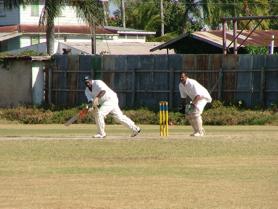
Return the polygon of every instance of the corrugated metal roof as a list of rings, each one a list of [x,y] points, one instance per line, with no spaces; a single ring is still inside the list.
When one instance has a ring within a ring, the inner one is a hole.
[[[275,46],[278,46],[278,30],[256,30],[248,37],[251,31],[244,30],[237,38],[238,46],[247,38],[248,39],[244,42],[243,46],[269,46],[271,42],[273,34],[275,37]],[[223,32],[221,31],[198,31],[200,32],[195,32],[191,35],[196,38],[199,39],[216,46],[220,48],[222,48],[223,44],[223,40],[222,35],[223,37]],[[227,46],[230,44],[233,39],[233,31],[227,31],[226,35],[227,37]],[[234,46],[232,45],[229,47],[231,48]],[[238,33],[240,32],[239,30]]]
[[[242,47],[247,46],[269,46],[271,42],[272,38],[273,34],[275,38],[274,43],[275,47],[278,47],[278,30],[255,30],[248,38],[248,35],[251,31],[244,30],[238,37],[237,39],[238,47],[247,37],[247,39],[242,46]],[[213,31],[201,31],[195,32],[191,34],[192,37],[201,41],[203,41],[219,48],[223,48],[223,32],[220,30],[215,30]],[[171,48],[171,45],[189,36],[188,34],[183,34],[178,37],[158,46],[151,49],[150,51],[154,51],[160,49]],[[226,46],[231,46],[228,48],[233,48],[233,44],[229,45],[233,39],[233,31],[227,31],[226,34]],[[238,33],[240,32],[239,30]]]
[[[154,35],[157,33],[155,32],[149,31],[139,30],[131,28],[118,27],[110,26],[104,26],[104,28],[111,31],[115,33],[122,34],[134,34],[149,35]]]
[[[120,34],[149,35],[153,35],[157,33],[153,32],[128,28],[118,27],[106,26],[104,27],[96,27],[96,34],[113,34],[117,35]],[[25,33],[33,33],[46,32],[45,27],[37,25],[38,24],[21,24],[17,25],[5,26],[0,26],[0,32],[16,32],[14,31]],[[91,34],[91,31],[88,25],[56,25],[55,28],[55,33],[70,33],[87,34]]]
[[[30,33],[34,33],[45,32],[45,27],[40,27],[36,24],[37,25],[27,24],[22,24],[18,25],[6,26],[1,26],[0,28],[0,32],[11,32]],[[91,32],[90,28],[86,25],[65,25],[63,26],[55,26],[55,33],[69,33],[78,34],[91,34]],[[105,29],[102,27],[97,27],[96,30],[96,34],[105,34],[110,35],[108,34],[113,34],[117,35],[117,33],[115,33],[112,31]]]
[[[160,44],[160,42],[146,42],[142,43],[138,42],[105,42],[97,41],[96,52],[98,54],[102,54],[123,55],[136,55],[157,54],[167,54],[167,50],[165,49],[160,51],[154,52],[150,52],[150,49]],[[60,44],[76,49],[85,54],[91,54],[91,43],[89,42],[62,42],[64,43],[60,43]],[[174,54],[174,50],[169,50],[169,54]]]
[[[51,56],[23,56],[11,55],[7,55],[9,56],[5,56],[1,57],[4,59],[13,60],[13,59],[20,60],[24,60],[39,61],[46,61],[51,60]]]
[[[21,35],[21,33],[16,32],[4,33],[0,32],[0,42],[6,40],[16,37]]]

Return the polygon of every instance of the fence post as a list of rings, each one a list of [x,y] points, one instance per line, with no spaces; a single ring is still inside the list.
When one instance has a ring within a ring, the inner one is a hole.
[[[52,102],[52,69],[49,65],[48,67],[48,104],[51,104]]]
[[[223,70],[221,67],[219,73],[219,78],[218,83],[219,81],[218,86],[218,100],[221,100],[222,98],[222,91],[223,77]]]
[[[51,104],[52,102],[52,98],[51,100],[52,94],[51,96],[52,90],[52,71],[50,61],[47,61],[45,64],[44,73],[45,77],[44,84],[44,90],[45,92],[44,97],[45,97],[44,99],[46,104]]]
[[[262,67],[260,73],[261,73],[260,86],[260,102],[263,107],[265,106],[265,94],[264,96],[265,90],[265,71],[264,67]]]
[[[134,107],[135,103],[136,91],[136,85],[135,87],[136,83],[136,69],[133,69],[132,74],[132,101],[131,99],[132,103],[132,107]]]
[[[173,68],[169,68],[169,64],[168,67],[168,69],[167,69],[169,73],[169,109],[172,109],[173,107],[173,102],[174,86],[174,72]]]

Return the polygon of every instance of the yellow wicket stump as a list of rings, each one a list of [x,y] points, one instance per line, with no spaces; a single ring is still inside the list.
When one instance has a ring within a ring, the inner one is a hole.
[[[159,114],[160,120],[159,119],[160,127],[160,136],[168,136],[168,102],[166,101],[160,101],[159,104],[159,110],[160,110]]]

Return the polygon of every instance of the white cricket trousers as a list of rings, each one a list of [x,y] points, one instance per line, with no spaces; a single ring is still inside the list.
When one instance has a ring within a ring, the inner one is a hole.
[[[123,113],[119,107],[118,103],[118,99],[112,99],[105,101],[98,110],[94,114],[96,124],[97,128],[98,134],[105,135],[106,135],[105,130],[105,119],[107,115],[111,113],[114,119],[118,122],[130,129],[132,131],[136,131],[137,129],[137,127],[133,121],[125,115]]]
[[[195,111],[187,116],[188,120],[194,131],[194,133],[199,133],[203,132],[203,124],[202,117],[201,115],[208,101],[206,99],[202,99],[197,102]]]

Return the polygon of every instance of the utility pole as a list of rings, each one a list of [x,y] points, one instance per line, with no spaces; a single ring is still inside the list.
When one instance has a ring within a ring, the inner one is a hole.
[[[121,9],[122,23],[123,28],[126,28],[125,11],[125,7],[124,0],[121,0]]]
[[[96,24],[94,20],[92,26],[91,31],[91,35],[92,33],[91,40],[91,46],[92,50],[91,53],[95,55],[96,53]]]
[[[164,36],[164,11],[163,0],[160,0],[160,10],[161,24],[161,36]]]
[[[272,35],[271,40],[270,49],[269,50],[269,54],[271,54],[271,56],[274,52],[274,41],[275,37],[276,36]]]

